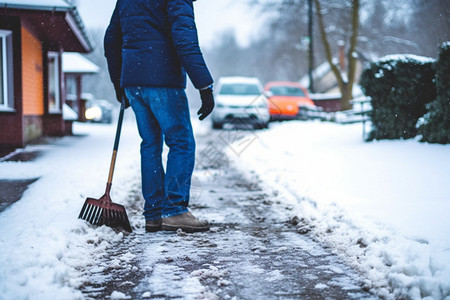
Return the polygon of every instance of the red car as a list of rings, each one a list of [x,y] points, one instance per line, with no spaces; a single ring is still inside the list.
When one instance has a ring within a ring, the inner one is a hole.
[[[314,102],[309,98],[307,90],[303,86],[296,82],[278,81],[274,81],[266,84],[264,89],[268,95],[269,110],[271,118],[271,120],[285,120],[296,119],[298,114],[299,106],[303,105],[308,106],[314,106]]]

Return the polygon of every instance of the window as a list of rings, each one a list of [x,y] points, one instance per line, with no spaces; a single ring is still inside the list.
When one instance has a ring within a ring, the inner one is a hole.
[[[66,75],[65,77],[66,79],[66,83],[65,87],[66,91],[66,95],[75,96],[76,96],[77,92],[77,86],[76,77],[70,75]]]
[[[13,93],[13,66],[12,53],[13,55],[12,46],[12,31],[0,30],[0,110],[11,110],[14,108]]]
[[[55,52],[49,52],[48,57],[48,90],[49,108],[49,112],[61,112],[60,98],[60,82],[59,59],[59,54]]]
[[[305,97],[305,95],[302,89],[301,88],[285,86],[278,86],[270,88],[270,90],[274,95],[285,96],[290,96]]]
[[[261,93],[257,85],[253,84],[239,83],[235,83],[237,84],[224,84],[221,88],[219,94],[226,95],[257,95]]]

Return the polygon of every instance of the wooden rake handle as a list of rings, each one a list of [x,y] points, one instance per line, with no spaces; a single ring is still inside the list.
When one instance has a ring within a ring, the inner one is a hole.
[[[112,181],[115,165],[117,154],[120,137],[122,126],[125,107],[125,98],[123,97],[122,99],[119,116],[118,121],[113,150],[110,167],[108,179],[107,183],[107,187],[111,187]]]

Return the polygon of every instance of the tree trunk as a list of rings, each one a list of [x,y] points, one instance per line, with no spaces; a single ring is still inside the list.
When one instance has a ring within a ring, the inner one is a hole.
[[[347,110],[353,108],[349,101],[353,98],[352,90],[355,81],[356,71],[356,62],[357,58],[356,51],[357,40],[359,25],[359,0],[352,0],[352,31],[349,43],[350,44],[347,56],[348,63],[347,66],[347,77],[343,76],[337,65],[333,63],[332,51],[330,46],[324,24],[321,5],[319,0],[314,0],[316,7],[316,12],[318,19],[318,24],[328,63],[330,64],[331,70],[335,76],[342,96],[341,101],[341,110]]]
[[[352,86],[351,86],[347,83],[348,84],[344,84],[344,88],[342,89],[341,90],[341,110],[348,110],[352,109],[352,104],[348,101],[352,99],[353,99],[352,90]]]

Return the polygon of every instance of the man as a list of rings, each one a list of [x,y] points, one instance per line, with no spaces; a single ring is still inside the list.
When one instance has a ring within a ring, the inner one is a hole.
[[[195,143],[190,118],[188,103],[185,92],[187,72],[193,84],[200,92],[202,104],[198,114],[201,121],[208,116],[214,108],[212,89],[213,80],[208,70],[199,47],[193,9],[193,0],[118,0],[104,39],[105,54],[111,79],[116,91],[117,100],[131,106],[136,116],[139,133],[142,139],[141,150],[142,191],[145,199],[144,213],[147,231],[169,230],[174,231],[180,229],[188,232],[209,231],[209,222],[198,220],[188,210],[190,186],[195,159]],[[162,162],[163,141],[170,148],[165,172]]]

